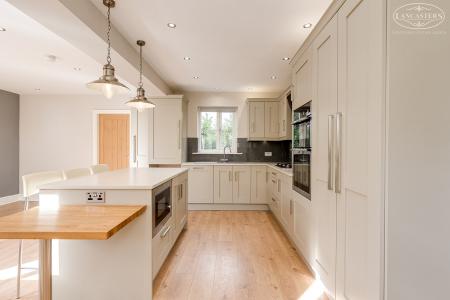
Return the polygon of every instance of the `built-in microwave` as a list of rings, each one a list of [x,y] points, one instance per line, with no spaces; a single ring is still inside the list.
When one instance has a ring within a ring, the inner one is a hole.
[[[172,215],[172,202],[171,191],[172,183],[173,182],[169,181],[157,187],[152,191],[153,196],[152,197],[152,228],[153,238],[161,230],[165,223],[169,220]]]

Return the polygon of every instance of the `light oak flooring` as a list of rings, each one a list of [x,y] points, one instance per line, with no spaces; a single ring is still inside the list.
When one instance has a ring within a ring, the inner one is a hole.
[[[247,299],[264,300],[281,299],[306,300],[327,299],[323,296],[307,296],[315,293],[305,292],[313,285],[314,279],[304,263],[297,254],[270,212],[244,211],[194,211],[189,214],[188,229],[182,234],[154,282],[154,299],[158,300],[191,299],[195,300],[224,299],[233,299],[240,300]]]
[[[314,280],[306,266],[297,254],[273,217],[269,212],[243,211],[194,211],[189,213],[188,229],[183,232],[154,282],[154,299],[161,300],[191,299],[196,300],[230,299],[241,300],[247,299],[262,300],[266,299],[321,300],[328,298],[310,293]],[[0,299],[15,299],[15,295],[18,240],[0,240]],[[22,300],[38,300],[38,284],[36,271],[24,275],[22,282]],[[26,241],[24,248],[24,263],[36,262],[38,257],[38,241]]]

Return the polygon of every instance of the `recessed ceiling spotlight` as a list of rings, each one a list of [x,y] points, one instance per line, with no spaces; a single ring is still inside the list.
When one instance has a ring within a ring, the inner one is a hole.
[[[35,88],[35,91],[40,91],[42,89],[38,88]]]
[[[312,26],[312,24],[311,23],[307,23],[303,25],[303,28],[311,28]]]
[[[76,71],[81,71],[81,68],[79,67],[74,67],[73,69]]]
[[[273,75],[271,77],[272,81],[273,80],[277,79],[277,76]]]
[[[58,59],[57,58],[55,55],[49,54],[50,55],[45,55],[46,60],[50,62],[54,62]]]
[[[185,58],[184,56],[184,60],[187,61],[191,60],[191,57],[186,56]]]
[[[174,23],[168,23],[167,25],[168,27],[173,29],[177,27],[178,26]]]
[[[0,32],[5,32],[6,30],[6,28],[0,27]]]
[[[281,59],[284,61],[288,61],[291,59],[289,57],[285,57]]]
[[[201,77],[197,76],[192,77],[195,79],[199,79]]]

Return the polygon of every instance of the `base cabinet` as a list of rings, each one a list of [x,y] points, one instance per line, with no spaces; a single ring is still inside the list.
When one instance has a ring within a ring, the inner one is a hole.
[[[250,204],[251,194],[251,170],[250,166],[214,166],[214,203],[223,204],[229,204],[233,203],[238,204]]]
[[[292,235],[294,219],[294,209],[292,195],[293,190],[292,189],[292,184],[290,178],[282,174],[281,185],[281,194],[280,205],[281,203],[280,212],[280,221],[284,227],[284,228],[289,235]]]
[[[214,195],[214,166],[189,166],[189,178],[188,195],[189,203],[213,203]]]
[[[251,166],[251,204],[267,204],[267,186],[268,182],[267,177],[268,179],[267,166]]]

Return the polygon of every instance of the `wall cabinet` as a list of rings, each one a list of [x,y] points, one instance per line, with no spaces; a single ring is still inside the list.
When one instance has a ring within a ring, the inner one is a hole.
[[[279,131],[280,127],[279,120],[279,102],[271,101],[267,101],[269,102],[265,102],[265,137],[271,139],[275,139],[279,138]]]
[[[253,101],[248,103],[249,109],[249,138],[254,139],[265,139],[265,102],[261,101]]]
[[[313,63],[312,54],[311,48],[306,50],[296,63],[294,67],[293,78],[293,89],[292,87],[293,95],[293,110],[297,109],[308,102],[312,100],[313,96],[313,89],[312,85],[313,81],[312,68]]]
[[[189,186],[188,191],[189,197],[189,203],[213,203],[214,195],[214,166],[189,166]]]
[[[291,133],[292,135],[292,125],[291,127],[292,119],[292,103],[290,103],[290,99],[292,99],[291,90],[290,89],[282,95],[279,100],[279,138],[282,140],[291,140],[292,138]]]
[[[149,117],[149,155],[149,164],[180,164],[186,160],[186,147],[187,125],[187,101],[181,96],[168,96],[160,98],[151,98],[151,101],[155,103],[156,107],[148,111]]]
[[[252,174],[251,175],[251,204],[267,204],[267,186],[268,182],[267,177],[268,179],[267,166],[252,166],[251,169]]]

